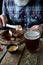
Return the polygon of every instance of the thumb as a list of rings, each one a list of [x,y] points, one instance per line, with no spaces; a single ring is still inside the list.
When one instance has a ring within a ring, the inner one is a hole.
[[[1,14],[0,18],[2,19],[3,27],[5,26],[5,21],[3,16]]]

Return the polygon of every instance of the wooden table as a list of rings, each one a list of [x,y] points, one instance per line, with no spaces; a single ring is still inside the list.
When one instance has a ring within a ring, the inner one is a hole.
[[[43,65],[43,38],[41,38],[38,50],[34,53],[30,53],[27,48],[26,49],[25,43],[20,46],[19,48],[19,52],[12,54],[7,51],[0,64],[1,65]]]

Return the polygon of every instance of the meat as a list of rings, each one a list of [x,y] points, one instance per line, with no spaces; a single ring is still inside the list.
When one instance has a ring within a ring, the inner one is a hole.
[[[16,41],[17,42],[23,39],[23,32],[18,30],[12,29],[8,30],[5,30],[2,34],[2,36],[3,40],[11,42]]]

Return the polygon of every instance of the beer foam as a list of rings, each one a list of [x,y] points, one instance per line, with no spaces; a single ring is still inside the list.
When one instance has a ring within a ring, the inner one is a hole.
[[[36,31],[29,31],[25,33],[24,36],[26,39],[33,40],[40,38],[40,32]]]

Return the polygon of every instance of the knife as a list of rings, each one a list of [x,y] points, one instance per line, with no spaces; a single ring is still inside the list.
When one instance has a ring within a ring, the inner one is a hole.
[[[0,29],[12,28],[18,29],[17,25],[13,25],[7,24],[3,27],[3,26],[0,26]],[[2,25],[3,25],[1,18],[0,19]]]
[[[18,26],[16,25],[14,25],[6,24],[6,27],[12,28],[18,30]]]
[[[6,29],[14,29],[19,30],[17,29],[22,30],[22,27],[19,25],[14,25],[6,24],[5,27],[0,27],[1,30]]]
[[[9,28],[18,29],[17,25],[14,25],[6,24],[5,27],[0,26],[0,29],[8,29]]]

